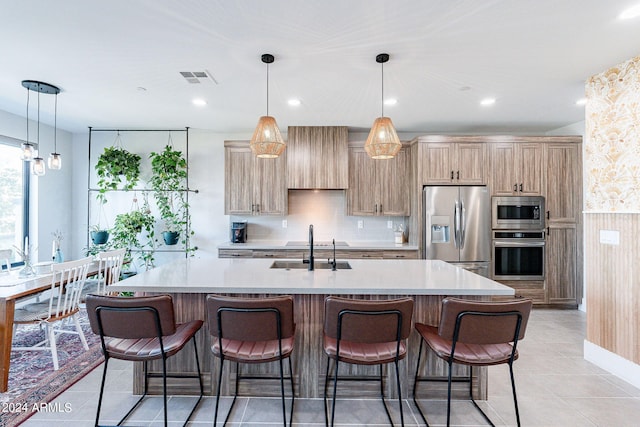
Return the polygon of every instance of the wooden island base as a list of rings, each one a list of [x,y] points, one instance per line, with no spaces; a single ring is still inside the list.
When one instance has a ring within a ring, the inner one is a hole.
[[[296,396],[304,398],[318,398],[323,396],[325,374],[327,359],[322,348],[322,331],[325,294],[293,294],[296,329],[296,343],[292,358]],[[197,335],[198,350],[206,395],[214,395],[220,361],[212,355],[210,348],[210,335],[205,325]],[[177,323],[195,319],[205,320],[205,301],[207,293],[173,293]],[[415,301],[412,323],[419,322],[437,326],[440,316],[440,305],[444,295],[410,295]],[[409,348],[407,358],[399,363],[403,398],[411,398],[419,346],[419,336],[414,329],[408,342]],[[240,383],[239,393],[246,395],[280,396],[280,381],[261,381],[245,380]],[[338,381],[338,396],[378,397],[379,385],[375,382],[346,383]],[[168,360],[168,373],[196,373],[195,359],[190,344],[182,351]],[[198,386],[194,379],[168,379],[168,394],[198,394]],[[487,399],[487,368],[474,369],[474,394],[477,399]],[[446,365],[427,351],[426,370],[421,370],[421,375],[446,376]],[[257,375],[278,375],[279,365],[275,363],[241,366],[242,372]],[[378,375],[378,367],[340,364],[340,375]],[[222,395],[233,395],[235,375],[230,375],[236,368],[234,363],[226,362],[223,376]],[[386,396],[397,397],[394,368],[391,364],[385,367]],[[134,369],[134,394],[142,394],[144,385],[142,363],[137,363]],[[345,297],[367,299],[387,299],[403,297],[407,295],[340,295]],[[151,394],[162,394],[162,380],[154,377],[149,384]],[[270,294],[244,294],[225,293],[224,295],[251,297],[269,296]],[[489,296],[469,295],[458,295],[466,299],[487,300]],[[149,365],[151,372],[162,372],[161,361]],[[463,375],[467,369],[463,367],[456,367],[453,375]],[[467,390],[467,384],[454,384],[454,389]],[[429,386],[423,384],[419,389],[424,390]],[[432,395],[421,391],[420,396]],[[289,372],[285,363],[285,376]],[[441,384],[445,390],[447,384]]]

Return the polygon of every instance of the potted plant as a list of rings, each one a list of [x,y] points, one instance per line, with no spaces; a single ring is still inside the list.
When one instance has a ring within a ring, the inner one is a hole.
[[[126,248],[127,252],[125,256],[126,261],[132,261],[131,249],[139,249],[139,258],[143,261],[147,268],[153,267],[155,244],[155,235],[154,231],[155,219],[150,210],[146,199],[142,208],[137,208],[137,199],[134,199],[134,209],[127,213],[118,214],[115,219],[112,230],[112,246],[115,248]],[[143,244],[139,237],[144,230],[146,240]]]
[[[126,190],[130,190],[134,189],[139,179],[141,157],[124,149],[121,145],[116,142],[114,146],[105,148],[98,160],[95,168],[98,179],[97,184],[99,191],[96,197],[98,201],[102,204],[106,203],[106,192],[110,190],[117,190],[122,183],[122,189]],[[119,134],[117,140],[119,142]]]
[[[177,245],[181,231],[187,233],[188,227],[190,221],[186,196],[187,186],[187,162],[181,151],[174,150],[171,144],[167,144],[161,153],[150,153],[152,175],[149,182],[153,190],[156,203],[160,212],[160,216],[166,226],[163,232],[163,238],[166,245]],[[194,232],[189,232],[182,241],[186,244],[188,237]]]
[[[90,235],[91,239],[94,245],[102,245],[106,244],[109,238],[109,230],[100,228],[100,225],[96,225],[91,228]]]

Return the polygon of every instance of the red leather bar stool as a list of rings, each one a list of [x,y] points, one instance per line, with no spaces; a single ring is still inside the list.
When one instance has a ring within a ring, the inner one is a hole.
[[[238,385],[241,379],[264,380],[279,380],[281,390],[282,402],[283,424],[287,426],[284,380],[289,378],[292,398],[289,420],[291,426],[295,397],[293,374],[290,356],[294,348],[295,330],[293,303],[293,297],[287,296],[260,298],[245,298],[209,295],[206,301],[207,318],[209,331],[212,336],[211,350],[216,357],[220,358],[220,363],[214,421],[214,426],[217,425],[218,412],[221,390],[224,361],[228,360],[236,363],[236,376],[234,397],[223,425],[226,425],[238,395]],[[279,363],[279,376],[253,376],[240,374],[240,364],[259,364],[276,361]],[[289,377],[284,377],[283,362],[286,358],[289,362]]]
[[[490,425],[495,425],[473,399],[472,388],[473,367],[495,365],[507,363],[509,365],[512,390],[518,427],[520,422],[513,371],[513,363],[518,357],[517,344],[524,336],[532,304],[531,300],[523,300],[503,302],[488,302],[468,301],[455,298],[445,298],[442,302],[441,320],[438,327],[417,323],[415,327],[421,336],[421,340],[416,370],[413,394],[413,400],[426,425],[430,426],[416,399],[417,382],[434,381],[447,381],[447,426],[450,426],[451,402],[451,389],[452,381],[469,383],[469,396],[473,403]],[[423,343],[448,364],[448,378],[419,377],[419,374]],[[468,377],[452,378],[452,368],[454,363],[469,366]]]
[[[335,419],[335,404],[337,392],[339,362],[360,365],[379,365],[379,377],[347,377],[342,379],[366,381],[380,381],[380,392],[384,407],[392,426],[393,422],[385,401],[382,365],[391,363],[395,364],[398,399],[402,426],[404,423],[400,378],[398,367],[399,360],[404,359],[407,351],[406,340],[411,332],[411,322],[413,311],[413,299],[407,298],[388,300],[359,300],[330,296],[325,299],[325,311],[323,341],[324,350],[328,357],[325,379],[324,397],[325,419],[326,424],[333,426]],[[328,414],[327,399],[327,389],[329,381],[333,381],[333,393],[330,419]],[[333,379],[330,375],[330,360],[335,362]]]
[[[204,321],[196,320],[180,324],[175,324],[174,309],[172,299],[169,295],[142,297],[120,297],[88,295],[86,299],[87,310],[92,331],[100,336],[105,361],[96,416],[95,426],[99,426],[99,419],[109,358],[144,362],[145,385],[143,395],[119,422],[118,426],[123,423],[147,395],[148,379],[160,375],[148,373],[147,361],[161,359],[163,370],[164,425],[167,426],[167,378],[197,378],[199,382],[200,395],[183,425],[186,425],[204,395],[195,336]],[[193,342],[197,370],[197,374],[167,375],[166,360],[181,350],[189,341]]]

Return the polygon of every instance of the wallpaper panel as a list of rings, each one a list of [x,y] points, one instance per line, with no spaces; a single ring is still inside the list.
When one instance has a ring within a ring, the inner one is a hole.
[[[585,211],[610,212],[640,212],[640,55],[590,78],[586,84],[586,93],[588,101],[586,107],[585,184]]]

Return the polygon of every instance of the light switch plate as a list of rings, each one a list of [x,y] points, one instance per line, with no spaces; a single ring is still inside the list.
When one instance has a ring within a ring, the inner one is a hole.
[[[393,227],[393,222],[392,220],[388,220],[387,223],[387,227],[388,229],[392,229]]]
[[[615,230],[600,230],[600,243],[604,244],[613,245],[619,245],[620,243],[620,235],[619,231]]]
[[[282,228],[285,228],[286,229],[288,225],[287,220],[282,220]]]
[[[364,228],[363,221],[364,220],[358,220],[357,223],[357,227],[358,229],[362,229]]]

